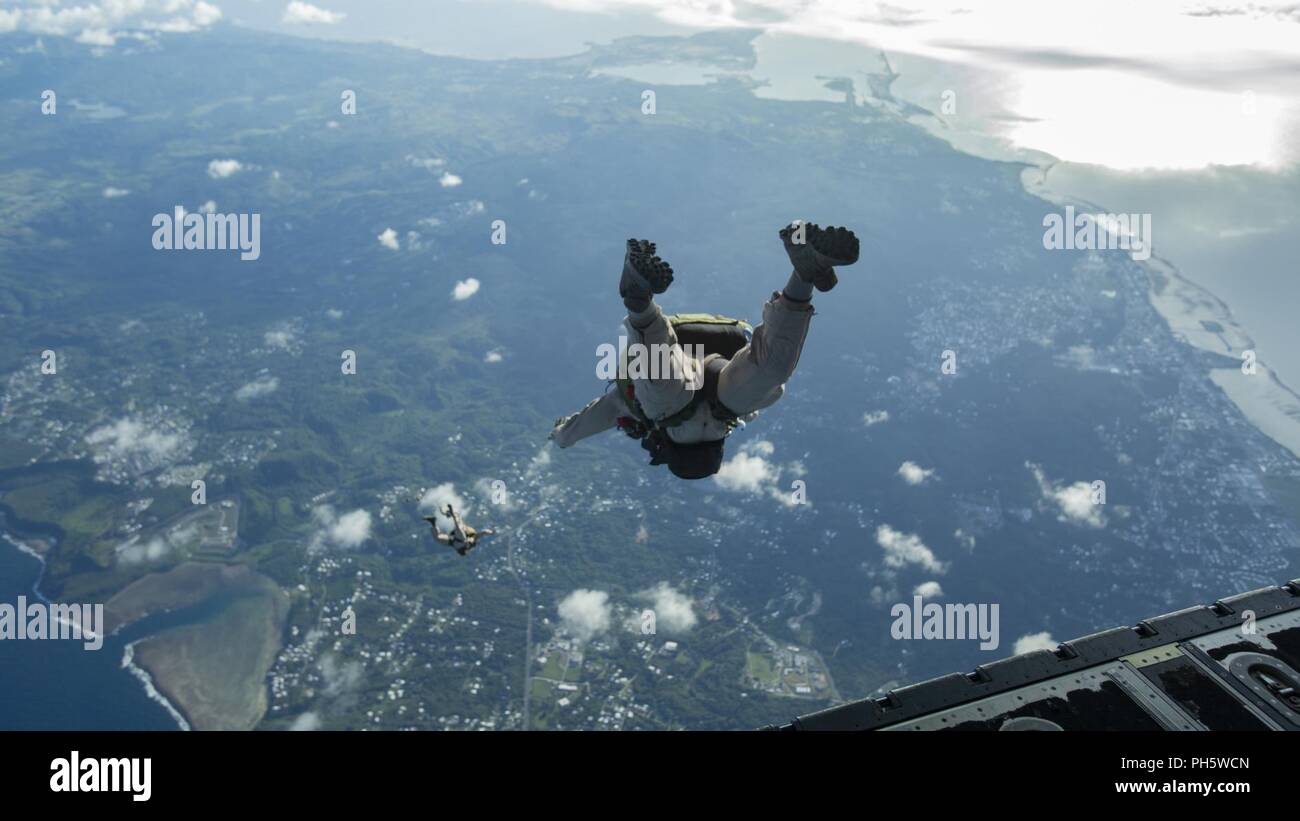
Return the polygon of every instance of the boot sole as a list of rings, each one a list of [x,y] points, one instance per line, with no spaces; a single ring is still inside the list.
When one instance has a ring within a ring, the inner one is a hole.
[[[627,243],[628,259],[633,272],[640,281],[641,285],[655,294],[663,294],[673,282],[673,271],[670,265],[655,254],[656,247],[655,243],[645,240],[628,239]]]
[[[804,223],[805,235],[805,243],[813,250],[813,260],[824,272],[811,281],[814,287],[821,292],[827,292],[833,289],[839,281],[833,269],[836,266],[850,265],[857,261],[860,252],[858,239],[850,229],[831,226],[824,230],[814,223]],[[789,240],[795,229],[793,222],[782,229],[779,233],[788,250],[793,245]]]
[[[837,228],[833,226],[823,229],[810,224],[806,236],[817,255],[819,262],[832,267],[850,265],[858,261],[860,250],[860,242],[852,231],[846,228]]]

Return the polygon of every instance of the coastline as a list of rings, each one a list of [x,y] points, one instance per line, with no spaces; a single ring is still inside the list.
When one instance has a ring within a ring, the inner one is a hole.
[[[46,563],[42,554],[4,530],[0,528],[0,539],[7,542],[20,552],[30,556],[38,562],[40,567],[36,577],[31,584],[30,590],[42,603],[47,605],[51,603],[49,599],[45,597],[38,587],[43,578],[46,568]],[[0,527],[4,520],[0,517]]]
[[[954,151],[990,161],[1020,164],[1022,189],[1054,205],[1107,210],[1074,194],[1048,186],[1048,175],[1061,160],[1045,152],[1012,144],[994,132],[978,127],[958,127],[928,108],[937,97],[920,93],[934,91],[931,77],[936,61],[895,54],[898,70],[884,57],[876,85],[853,92],[860,104],[880,107],[948,144]],[[828,77],[862,75],[862,47],[797,36],[768,35],[760,35],[752,42],[756,64],[741,71],[708,64],[679,67],[669,72],[664,64],[622,64],[599,67],[598,72],[647,82],[697,84],[715,81],[717,76],[748,77],[760,83],[752,90],[757,97],[828,102],[842,100],[844,93],[826,86]],[[1228,303],[1209,288],[1191,279],[1168,258],[1178,256],[1176,248],[1162,258],[1154,254],[1143,263],[1148,275],[1147,299],[1176,338],[1202,351],[1240,362],[1244,350],[1259,350],[1253,337],[1236,319]],[[1207,375],[1242,413],[1248,423],[1300,459],[1300,394],[1260,358],[1256,359],[1256,374],[1247,375],[1227,364],[1206,367]],[[814,53],[822,62],[819,73],[809,74],[803,61]],[[895,90],[900,78],[920,81],[911,92]]]
[[[133,662],[134,648],[135,641],[126,645],[120,666],[142,684],[147,697],[161,706],[175,721],[179,730],[191,730],[189,723],[175,706],[158,691],[148,673]],[[46,564],[43,554],[30,546],[5,528],[3,518],[0,516],[0,540],[12,545],[15,549],[37,560],[40,568],[30,587],[31,592],[45,605],[53,604],[38,588],[46,570]]]
[[[1176,338],[1201,351],[1241,362],[1243,351],[1258,351],[1256,340],[1236,318],[1228,302],[1209,287],[1192,279],[1169,259],[1179,255],[1175,247],[1162,256],[1154,253],[1142,264],[1148,275],[1147,299]],[[1064,189],[1048,185],[1049,173],[1063,161],[1043,151],[1013,144],[993,131],[978,128],[959,128],[927,108],[928,100],[915,101],[905,92],[894,98],[905,101],[913,110],[898,112],[902,118],[951,146],[955,151],[987,160],[1024,165],[1020,178],[1023,190],[1061,208],[1071,204],[1078,209],[1112,210]],[[1300,394],[1260,357],[1255,360],[1256,374],[1248,375],[1229,365],[1206,367],[1207,374],[1244,416],[1247,421],[1273,441],[1300,459]],[[921,84],[912,90],[932,89],[922,69]],[[927,60],[906,60],[922,66],[934,64]],[[908,73],[905,67],[902,74],[892,74],[891,84]]]
[[[142,701],[163,708],[157,725],[136,723],[140,721],[130,710],[117,715],[110,729],[178,729],[184,731],[210,727],[209,716],[189,713],[190,690],[197,681],[201,690],[216,692],[230,696],[236,707],[242,710],[248,726],[239,725],[239,729],[252,729],[265,713],[264,678],[280,647],[279,638],[287,612],[283,591],[263,576],[241,567],[222,569],[220,590],[209,590],[196,602],[182,602],[159,608],[151,608],[126,622],[111,628],[111,618],[106,621],[106,637],[116,637],[123,649],[120,661],[94,675],[115,675],[121,669],[134,679],[112,685],[141,693]],[[193,664],[181,671],[189,676],[181,679],[174,691],[170,682],[176,671],[157,668],[158,658],[136,652],[138,644],[162,639],[179,640],[205,629],[223,636],[236,636],[237,645],[250,649],[249,663],[255,667],[256,692],[224,680],[216,668],[193,670]],[[30,566],[19,560],[20,567],[9,574],[17,591],[31,589],[33,596],[48,606],[54,603],[38,590],[47,568],[43,554],[7,528],[0,518],[0,539],[14,546],[16,554],[28,555],[39,563],[33,582],[27,582]],[[185,611],[206,604],[218,608],[217,623],[185,624],[160,630],[157,624],[128,632],[128,628],[146,616],[157,616]],[[236,594],[250,590],[261,595],[256,601]],[[250,611],[250,602],[259,605]]]
[[[134,663],[134,647],[141,639],[127,644],[124,650],[121,667],[127,671],[141,683],[148,697],[161,705],[176,722],[180,730],[188,731],[193,729],[181,712],[158,690],[150,674],[144,669]]]
[[[1142,265],[1148,274],[1147,299],[1176,338],[1196,349],[1240,362],[1244,352],[1256,350],[1254,339],[1236,320],[1229,305],[1212,291],[1188,278],[1178,267],[1162,256],[1153,253]],[[1234,367],[1207,367],[1207,374],[1251,424],[1279,445],[1300,459],[1300,393],[1282,381],[1263,359],[1255,359],[1256,373],[1249,375]],[[1022,172],[1021,179],[1026,191],[1058,206],[1096,207],[1046,185],[1050,166],[1031,165]]]

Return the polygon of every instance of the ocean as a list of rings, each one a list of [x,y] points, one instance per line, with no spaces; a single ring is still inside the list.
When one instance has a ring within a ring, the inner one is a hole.
[[[178,721],[164,704],[149,695],[144,682],[122,663],[130,643],[162,627],[159,619],[148,619],[106,638],[99,650],[86,650],[80,640],[0,640],[0,730],[177,730]],[[0,601],[16,605],[21,594],[34,601],[43,569],[42,561],[19,548],[12,537],[0,535]]]

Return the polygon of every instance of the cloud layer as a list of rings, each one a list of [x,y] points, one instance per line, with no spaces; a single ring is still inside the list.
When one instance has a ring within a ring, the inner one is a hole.
[[[205,28],[221,20],[222,14],[218,7],[203,0],[112,0],[64,5],[46,0],[37,0],[12,9],[0,9],[0,33],[19,30],[45,35],[73,37],[80,43],[102,47],[112,47],[125,29],[159,32],[185,33]]]

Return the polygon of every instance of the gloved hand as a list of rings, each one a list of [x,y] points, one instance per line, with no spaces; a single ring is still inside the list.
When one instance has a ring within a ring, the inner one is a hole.
[[[553,440],[560,430],[572,419],[579,414],[574,413],[570,415],[557,418],[554,423],[553,428],[548,437],[548,441]]]

